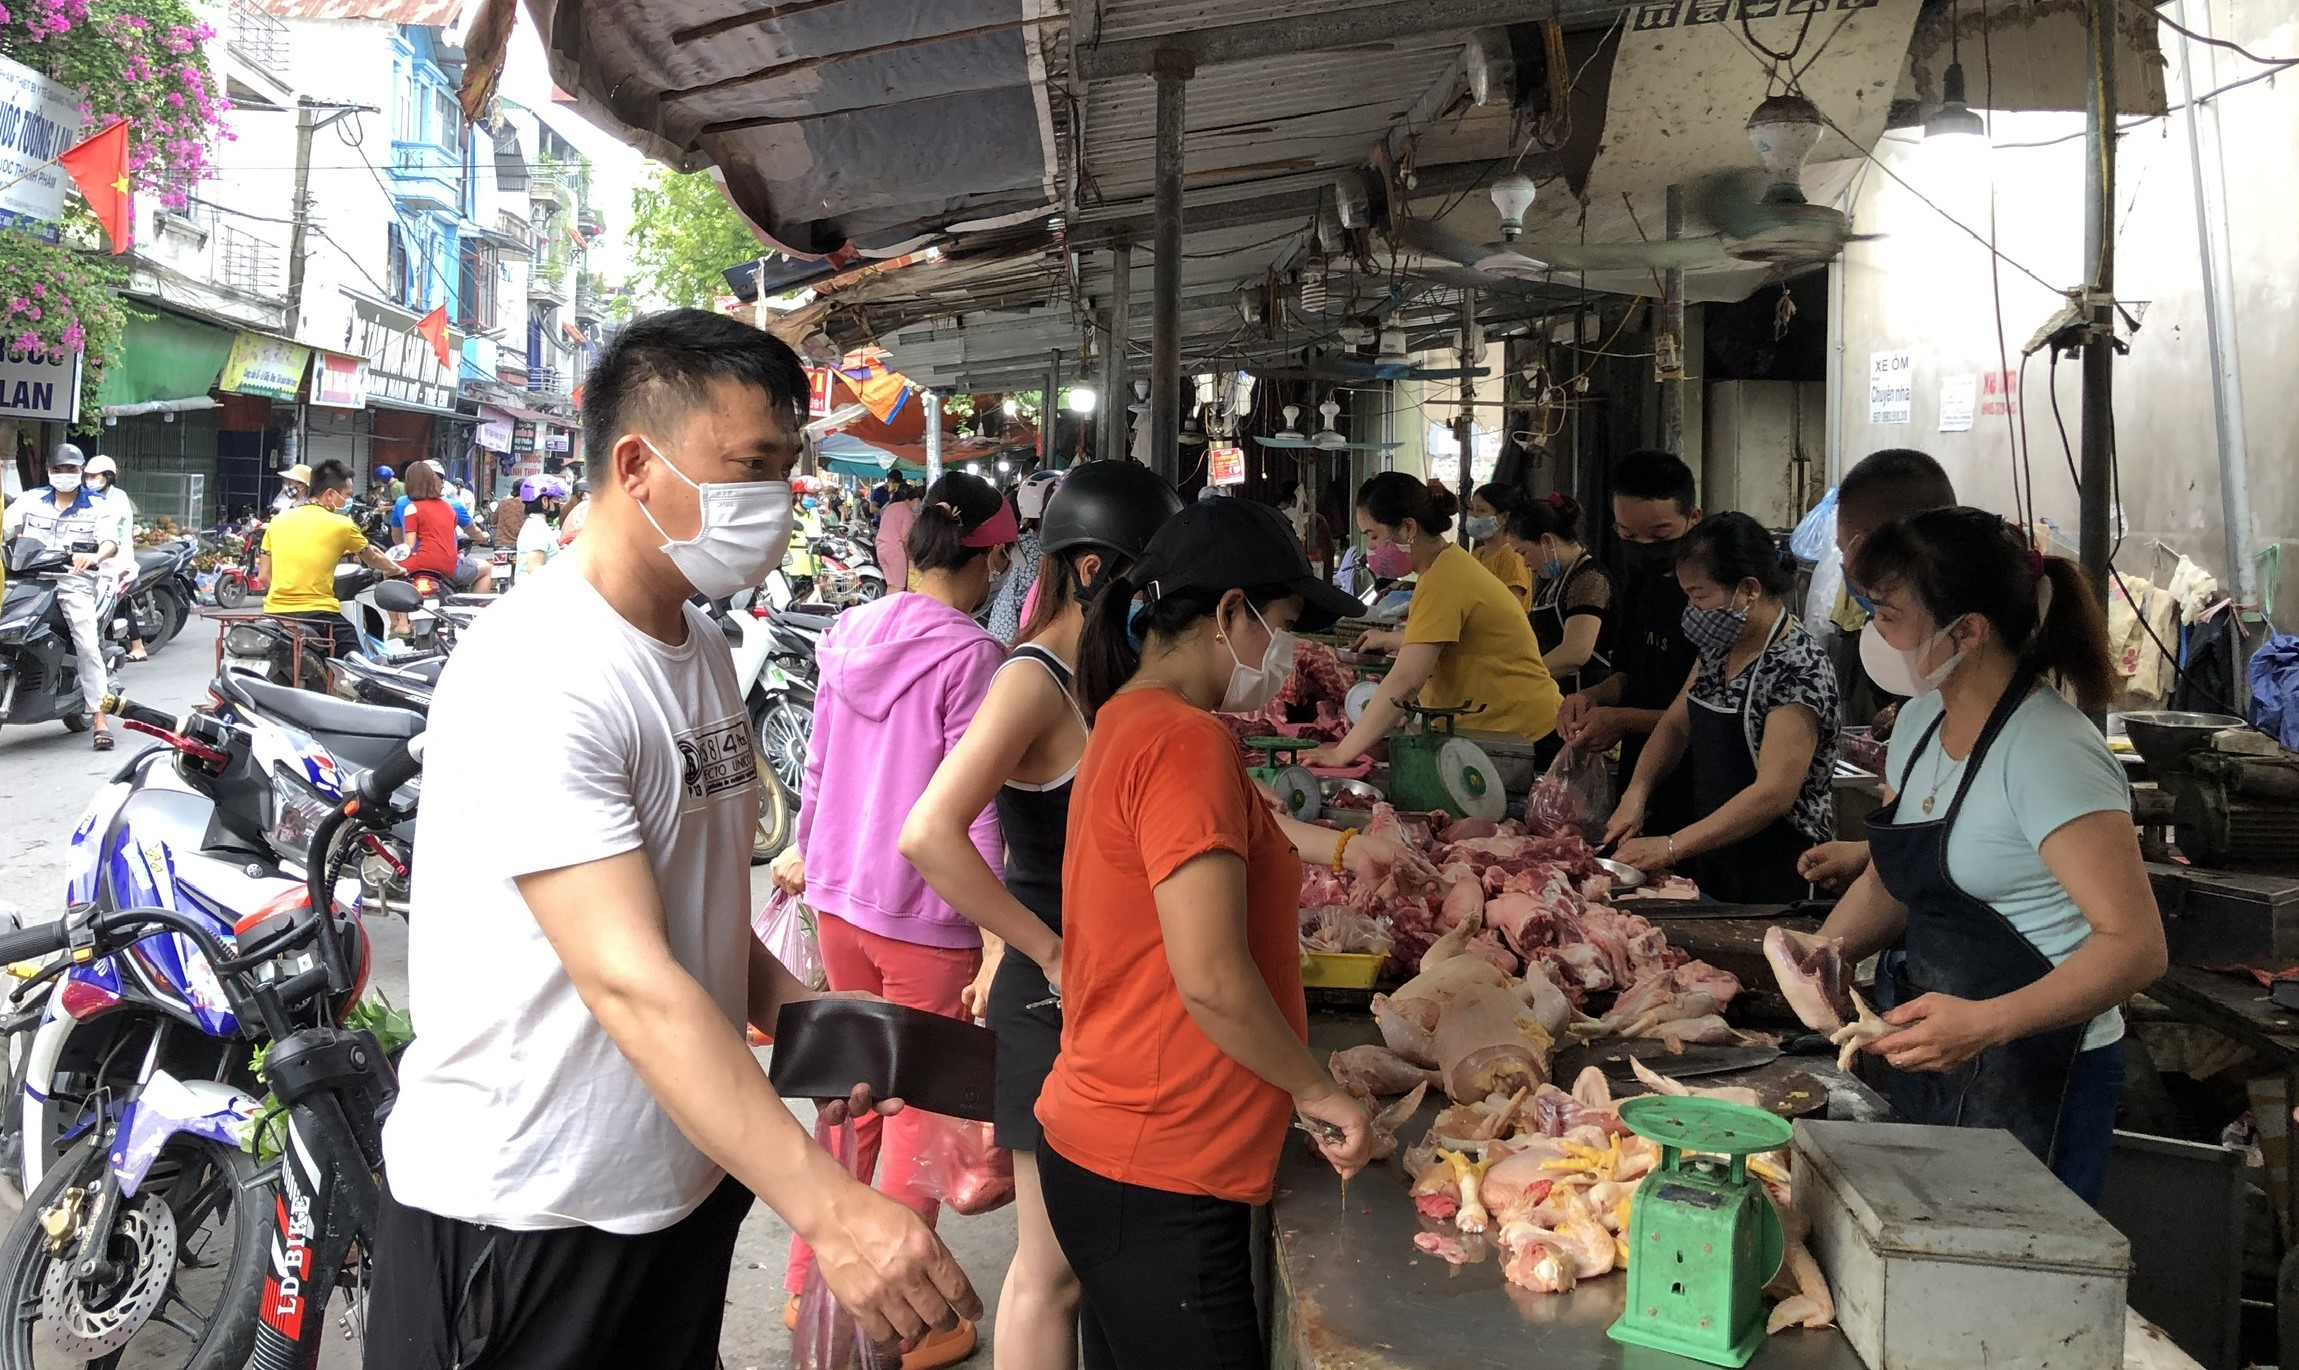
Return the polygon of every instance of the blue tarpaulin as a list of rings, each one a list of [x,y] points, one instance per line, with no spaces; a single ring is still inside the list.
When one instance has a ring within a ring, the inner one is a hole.
[[[2247,671],[2252,695],[2251,722],[2257,727],[2278,739],[2284,747],[2299,750],[2299,636],[2278,633],[2270,637],[2252,657]]]

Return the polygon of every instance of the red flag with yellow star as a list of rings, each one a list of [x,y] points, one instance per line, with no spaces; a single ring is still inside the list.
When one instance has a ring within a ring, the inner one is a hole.
[[[448,337],[448,322],[444,305],[435,307],[418,321],[415,331],[430,342],[439,365],[446,368],[450,363],[450,349]]]
[[[131,182],[129,172],[128,121],[119,120],[65,152],[58,160],[70,175],[108,235],[114,255],[126,252],[130,246],[133,218]]]

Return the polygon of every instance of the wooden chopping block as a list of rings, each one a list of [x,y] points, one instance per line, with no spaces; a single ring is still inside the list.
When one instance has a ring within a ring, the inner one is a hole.
[[[1446,1092],[1455,1102],[1470,1103],[1495,1092],[1509,1094],[1522,1087],[1536,1088],[1547,1081],[1547,1051],[1529,1039],[1519,1022],[1534,1023],[1529,1009],[1508,990],[1490,985],[1470,985],[1446,996],[1433,1035],[1436,1060]]]

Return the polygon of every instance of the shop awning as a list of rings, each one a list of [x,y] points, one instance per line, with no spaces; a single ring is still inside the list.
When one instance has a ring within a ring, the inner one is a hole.
[[[100,409],[203,398],[214,388],[233,341],[233,332],[168,313],[157,313],[147,317],[129,316],[118,358],[107,370],[95,401]]]
[[[898,468],[908,474],[923,475],[925,468],[922,449],[905,451],[893,445],[883,446],[864,442],[841,431],[824,435],[818,446],[818,454],[823,468],[842,474],[866,477],[878,477]]]

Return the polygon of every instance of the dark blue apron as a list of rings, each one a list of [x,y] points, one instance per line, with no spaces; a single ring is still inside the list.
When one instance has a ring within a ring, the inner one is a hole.
[[[1711,706],[1690,695],[1687,700],[1690,735],[1685,762],[1692,775],[1693,822],[1707,817],[1757,781],[1758,767],[1749,740],[1747,715],[1756,693],[1755,674],[1788,627],[1789,617],[1783,610],[1758,658],[1747,667],[1748,685],[1738,709]],[[1811,884],[1797,872],[1797,860],[1812,844],[1784,815],[1738,843],[1694,858],[1691,873],[1704,897],[1726,903],[1783,904],[1811,898]]]
[[[1895,801],[1872,814],[1867,824],[1872,862],[1886,890],[1907,907],[1906,960],[1898,987],[1901,1004],[1930,991],[1975,1001],[1997,998],[2031,985],[2053,969],[2053,962],[1996,909],[1959,888],[1948,873],[1948,836],[1989,747],[2037,682],[2033,673],[2021,672],[1998,702],[1965,763],[1965,770],[1943,815],[1898,821],[1917,761],[1937,741],[1946,713],[1935,720],[1910,754]],[[2081,1023],[2048,1030],[1986,1050],[1948,1072],[1891,1071],[1891,1100],[1901,1120],[1914,1123],[2006,1129],[2048,1166],[2056,1161],[2070,1075],[2087,1026]]]

